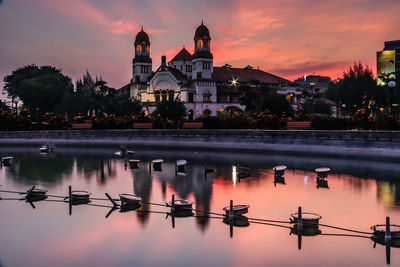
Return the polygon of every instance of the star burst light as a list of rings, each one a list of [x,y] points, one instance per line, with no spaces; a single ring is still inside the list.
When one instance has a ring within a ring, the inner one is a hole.
[[[232,77],[232,80],[230,80],[230,86],[234,86],[235,87],[239,84],[238,79],[237,77],[236,79]]]

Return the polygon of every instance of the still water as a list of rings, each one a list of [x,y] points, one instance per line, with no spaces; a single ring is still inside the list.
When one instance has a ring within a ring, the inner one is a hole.
[[[145,204],[137,210],[126,212],[114,211],[106,218],[112,205],[108,200],[92,200],[91,205],[74,205],[69,216],[69,205],[58,198],[49,197],[47,200],[33,203],[34,207],[22,200],[12,200],[22,195],[0,192],[0,266],[220,266],[387,266],[385,245],[374,244],[369,235],[346,232],[320,226],[321,234],[314,236],[302,236],[300,250],[297,235],[291,232],[292,224],[284,223],[275,225],[252,222],[246,227],[233,227],[232,238],[230,234],[230,226],[224,223],[222,218],[206,212],[223,213],[222,208],[228,205],[231,199],[237,204],[250,204],[246,217],[288,221],[291,213],[296,212],[299,205],[305,211],[317,213],[322,216],[320,223],[368,232],[373,224],[384,224],[386,215],[391,217],[391,223],[400,224],[400,168],[399,164],[367,161],[355,161],[344,159],[307,158],[279,155],[262,155],[214,152],[137,150],[131,158],[140,160],[139,169],[125,168],[124,160],[114,155],[115,149],[74,149],[58,148],[55,154],[40,155],[37,148],[0,148],[1,156],[14,156],[11,166],[3,166],[0,172],[1,190],[24,191],[33,185],[47,189],[50,195],[68,196],[68,187],[90,191],[91,197],[105,198],[105,191],[116,199],[120,193],[131,193],[142,197]],[[196,210],[193,217],[175,218],[173,228],[171,216],[167,216],[168,208],[148,203],[166,204],[173,194],[178,198],[194,200]],[[317,187],[314,170],[318,167],[330,167],[332,171],[328,178],[328,188]],[[284,183],[274,183],[273,165],[287,165]],[[179,159],[187,159],[186,176],[176,175],[174,162]],[[390,252],[390,266],[400,266],[400,248],[391,247]],[[239,180],[235,164],[251,168],[251,177]],[[162,171],[150,171],[150,161],[157,158],[163,158]],[[204,171],[205,165],[216,172],[205,175]]]

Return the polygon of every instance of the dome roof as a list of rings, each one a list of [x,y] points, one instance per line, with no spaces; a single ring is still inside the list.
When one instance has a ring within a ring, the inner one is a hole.
[[[196,39],[197,38],[203,38],[205,36],[209,38],[209,40],[210,38],[211,40],[210,35],[208,28],[203,24],[203,21],[199,27],[198,25],[198,29],[197,27],[194,38]]]
[[[150,44],[149,37],[146,32],[143,31],[143,26],[141,30],[141,31],[137,33],[135,40],[135,45],[137,44],[141,44],[143,42],[147,42],[145,43]]]

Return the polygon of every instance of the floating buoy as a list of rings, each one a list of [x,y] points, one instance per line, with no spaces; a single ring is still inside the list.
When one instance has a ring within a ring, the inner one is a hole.
[[[274,167],[273,166],[274,173],[274,177],[283,177],[286,169],[288,168],[284,165],[279,165]]]
[[[275,186],[277,183],[281,184],[285,184],[285,178],[283,177],[274,177],[274,182]]]
[[[223,220],[223,223],[230,225],[232,223],[233,226],[240,227],[245,227],[249,226],[249,222],[247,217],[241,215],[237,215],[231,220],[227,217],[226,216]]]
[[[142,200],[142,198],[138,196],[132,194],[128,194],[124,193],[119,195],[120,197],[121,205],[131,205],[140,206],[140,204]]]
[[[176,172],[177,174],[181,174],[185,175],[185,167],[187,163],[187,161],[182,159],[183,160],[180,160],[176,161]]]
[[[45,143],[47,144],[41,145],[43,146],[39,148],[40,152],[43,153],[47,153],[54,152],[55,150],[55,145],[50,143]]]
[[[311,227],[318,228],[319,224],[319,220],[323,217],[320,215],[315,213],[307,212],[302,212],[301,215],[302,222],[303,226],[303,230],[306,227],[310,226]],[[291,217],[290,220],[293,223],[298,224],[299,222],[299,213],[293,213],[289,216]]]
[[[8,157],[2,157],[1,159],[1,163],[6,166],[7,166],[11,165],[13,158],[14,157],[10,156]]]
[[[173,202],[171,201],[168,203],[171,207],[174,203],[175,209],[175,211],[181,211],[192,210],[192,206],[194,203],[194,201],[190,200],[174,200]]]
[[[322,179],[327,178],[329,171],[330,173],[330,168],[324,167],[320,167],[322,168],[316,168],[315,171],[317,174],[317,179]]]
[[[324,179],[317,179],[316,184],[317,184],[317,188],[329,188],[328,183],[328,181]]]
[[[388,216],[386,219],[386,224],[378,224],[371,227],[371,230],[373,230],[373,235],[372,239],[376,242],[382,244],[389,244],[392,246],[400,246],[400,225],[392,224],[390,224],[390,219]]]
[[[87,191],[81,190],[75,190],[71,192],[71,196],[70,200],[72,204],[76,205],[81,204],[85,204],[90,202],[89,195],[90,197],[91,193]]]
[[[242,215],[248,213],[248,208],[251,206],[247,205],[233,205],[232,208],[234,217],[235,216]],[[230,208],[230,206],[227,206],[222,209],[226,212],[226,216],[229,216]]]
[[[27,189],[26,192],[26,200],[30,202],[35,202],[47,199],[47,194],[46,196],[47,190],[32,187],[31,189]]]
[[[128,150],[128,151],[125,152],[129,155],[131,155],[135,154],[135,151]]]
[[[194,201],[190,200],[175,200],[173,195],[172,200],[168,204],[168,206],[172,207],[171,209],[171,213],[176,217],[188,217],[194,215],[192,208]]]
[[[153,168],[156,171],[160,171],[162,170],[161,166],[164,160],[162,159],[154,159],[156,160],[152,160]]]
[[[129,162],[130,168],[134,169],[139,168],[139,166],[140,160],[134,159],[130,159]]]

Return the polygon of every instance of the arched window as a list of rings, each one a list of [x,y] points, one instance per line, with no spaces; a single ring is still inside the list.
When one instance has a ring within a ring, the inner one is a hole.
[[[139,44],[137,45],[136,46],[136,52],[139,53],[141,52],[141,45]]]
[[[197,41],[197,48],[202,48],[203,44],[203,40],[199,39]]]
[[[147,45],[147,52],[149,55],[150,51],[150,45]]]
[[[160,91],[155,91],[155,100],[156,102],[160,102]]]

